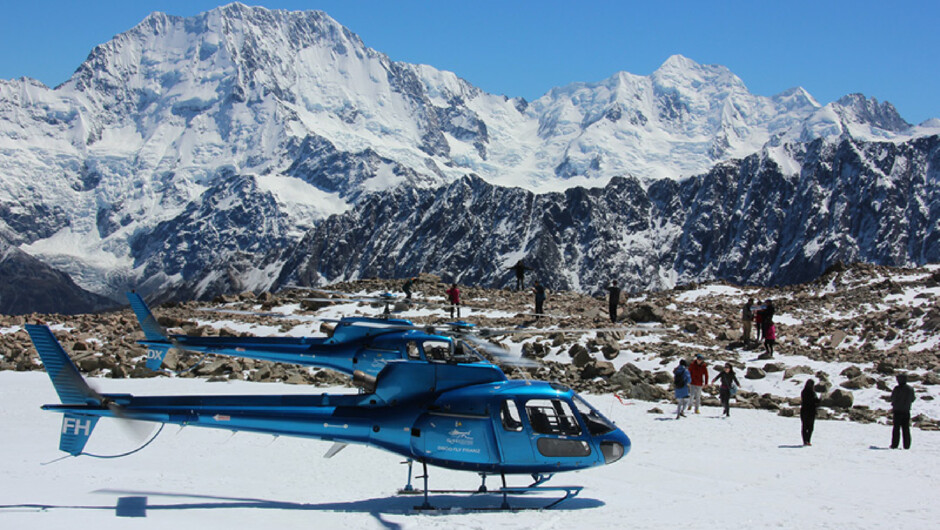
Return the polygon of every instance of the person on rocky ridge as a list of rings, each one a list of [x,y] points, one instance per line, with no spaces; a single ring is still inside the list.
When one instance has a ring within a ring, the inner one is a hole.
[[[756,340],[759,344],[762,338],[763,325],[762,327],[763,312],[764,308],[761,301],[759,299],[754,307],[751,308],[752,312],[756,336]]]
[[[450,302],[450,318],[454,318],[454,313],[456,308],[456,317],[460,319],[460,292],[458,288],[456,283],[453,283],[451,287],[446,292],[447,295]]]
[[[608,299],[609,316],[612,323],[617,323],[617,317],[618,308],[620,300],[621,291],[616,280],[611,280],[611,281],[607,288],[609,294]]]
[[[742,339],[746,348],[751,342],[751,335],[752,323],[754,316],[751,308],[754,306],[754,302],[753,298],[749,298],[747,302],[742,309]]]
[[[776,343],[776,325],[772,323],[765,327],[764,337],[764,343],[766,358],[773,358],[774,352],[774,347]]]
[[[708,384],[709,380],[708,370],[702,354],[696,354],[689,368],[691,379],[690,385],[691,401],[689,407],[693,409],[695,414],[700,414],[700,408],[702,399],[703,387]]]
[[[546,290],[544,286],[538,281],[540,280],[535,280],[533,290],[534,295],[535,309],[536,319],[540,318],[543,313],[543,308],[544,302],[546,298]]]
[[[687,361],[682,358],[673,373],[674,377],[674,393],[677,400],[677,410],[676,417],[677,421],[681,417],[685,417],[684,412],[688,405],[690,392],[689,387],[691,380],[691,376],[687,367]]]
[[[417,281],[417,277],[409,277],[403,285],[403,291],[405,294],[407,300],[411,300],[412,296],[412,290],[414,285]]]
[[[528,270],[532,271],[533,269],[525,265],[523,260],[521,258],[515,265],[508,268],[514,271],[516,279],[516,290],[521,291],[524,287],[524,283],[525,271]]]
[[[819,398],[815,392],[815,381],[811,378],[806,381],[801,394],[801,404],[800,408],[801,428],[802,438],[804,446],[811,446],[811,440],[818,407],[820,402]]]
[[[891,449],[898,449],[901,436],[903,432],[903,448],[906,450],[910,448],[911,442],[910,424],[911,420],[911,410],[912,404],[915,399],[914,389],[907,384],[907,375],[904,373],[899,373],[896,377],[898,385],[893,389],[891,394],[892,414],[892,424],[893,422]]]
[[[730,416],[730,400],[732,393],[740,384],[733,369],[732,363],[726,363],[720,373],[715,377],[715,381],[719,383],[719,396],[723,409],[723,416]]]

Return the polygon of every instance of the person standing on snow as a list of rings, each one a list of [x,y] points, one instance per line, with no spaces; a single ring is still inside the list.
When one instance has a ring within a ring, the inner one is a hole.
[[[619,303],[620,302],[621,290],[618,285],[616,280],[612,280],[610,284],[607,288],[609,295],[608,303],[611,322],[616,323]]]
[[[709,381],[708,371],[702,354],[696,354],[694,359],[689,368],[691,378],[690,387],[691,401],[690,408],[694,408],[694,413],[699,415],[702,397],[703,386],[707,385]]]
[[[456,283],[453,283],[450,289],[447,290],[446,293],[448,295],[450,303],[450,318],[454,318],[454,313],[456,308],[456,314],[457,318],[460,318],[460,292],[458,288]]]
[[[898,385],[893,389],[891,394],[892,414],[892,422],[893,424],[891,449],[897,449],[902,435],[903,432],[903,448],[906,450],[910,448],[911,442],[910,425],[912,404],[915,399],[914,389],[907,384],[907,375],[904,373],[899,373],[896,377]]]
[[[733,393],[740,384],[736,377],[731,363],[726,363],[722,371],[715,377],[715,381],[719,383],[719,395],[721,403],[723,407],[723,412],[724,416],[730,416],[730,399]]]
[[[677,402],[677,412],[676,417],[677,421],[681,417],[685,417],[684,412],[688,404],[690,395],[689,384],[692,380],[688,369],[686,360],[682,359],[674,371],[674,391]]]
[[[813,432],[817,411],[820,401],[814,389],[815,383],[813,379],[808,379],[805,384],[801,394],[801,404],[800,408],[801,428],[802,438],[804,446],[811,446],[811,439]]]

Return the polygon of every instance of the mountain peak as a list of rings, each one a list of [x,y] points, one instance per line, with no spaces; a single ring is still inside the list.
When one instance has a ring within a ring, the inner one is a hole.
[[[834,103],[834,106],[841,115],[851,121],[866,123],[887,131],[900,132],[908,129],[912,126],[902,118],[894,106],[887,101],[880,103],[875,97],[869,98],[860,93],[853,93],[844,96]]]

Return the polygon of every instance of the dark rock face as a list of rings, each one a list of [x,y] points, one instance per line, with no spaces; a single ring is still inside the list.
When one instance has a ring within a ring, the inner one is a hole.
[[[75,314],[95,312],[117,308],[118,304],[112,300],[82,289],[66,274],[47,265],[17,249],[0,239],[0,314],[17,315],[36,312]]]
[[[262,270],[270,266],[271,250],[285,247],[288,240],[286,223],[271,195],[258,189],[253,178],[227,174],[224,184],[212,188],[198,201],[192,203],[174,219],[160,223],[151,231],[138,234],[132,241],[132,252],[137,265],[146,264],[145,278],[159,285],[163,277],[177,275],[184,279],[172,293],[160,293],[155,299],[201,299],[210,298],[220,293],[242,291],[241,279],[249,272]],[[145,281],[138,289],[147,294],[152,290]]]
[[[662,273],[674,272],[679,283],[720,279],[742,284],[783,285],[813,280],[837,262],[866,262],[897,266],[940,261],[940,197],[937,178],[940,159],[940,137],[929,137],[902,144],[858,142],[847,138],[835,146],[821,141],[794,148],[803,168],[798,176],[785,175],[771,158],[758,155],[718,166],[707,174],[681,181],[655,181],[645,190],[637,179],[615,178],[606,187],[537,195],[525,190],[495,187],[472,175],[436,190],[404,188],[366,198],[353,211],[323,221],[292,249],[279,281],[307,284],[358,277],[404,277],[427,271],[462,283],[507,286],[513,277],[499,258],[521,250],[538,278],[550,288],[598,292],[611,276],[619,278],[629,291],[668,287]]]

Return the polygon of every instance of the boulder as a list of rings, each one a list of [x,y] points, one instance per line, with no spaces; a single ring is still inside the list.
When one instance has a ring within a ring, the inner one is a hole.
[[[840,375],[849,379],[852,379],[862,375],[862,370],[856,366],[850,366],[843,370]]]
[[[772,363],[766,363],[763,367],[764,372],[768,373],[772,373],[784,371],[786,369],[786,365],[782,363],[778,362],[774,362]]]
[[[854,396],[849,390],[835,389],[831,393],[823,395],[821,401],[821,405],[826,407],[844,409],[851,408],[854,402]]]
[[[783,380],[789,379],[797,375],[810,375],[814,373],[814,372],[810,367],[803,365],[796,366],[790,367],[784,370]]]
[[[874,386],[876,381],[874,378],[864,375],[859,375],[840,384],[841,387],[848,389],[856,390],[864,388],[868,388]]]
[[[664,322],[665,317],[662,309],[646,302],[638,305],[629,311],[628,317],[635,322],[656,322],[660,323]]]
[[[829,343],[829,347],[834,349],[839,347],[845,339],[847,335],[844,331],[840,330],[834,330],[831,336]]]
[[[762,379],[766,376],[765,371],[761,369],[756,367],[748,367],[745,374],[745,379]]]
[[[581,374],[582,379],[592,379],[596,377],[602,377],[607,378],[615,374],[616,371],[612,363],[605,361],[595,361],[593,360],[585,365]]]
[[[577,353],[573,356],[572,363],[575,367],[582,368],[586,366],[589,363],[594,361],[593,357],[587,350],[582,347]]]

